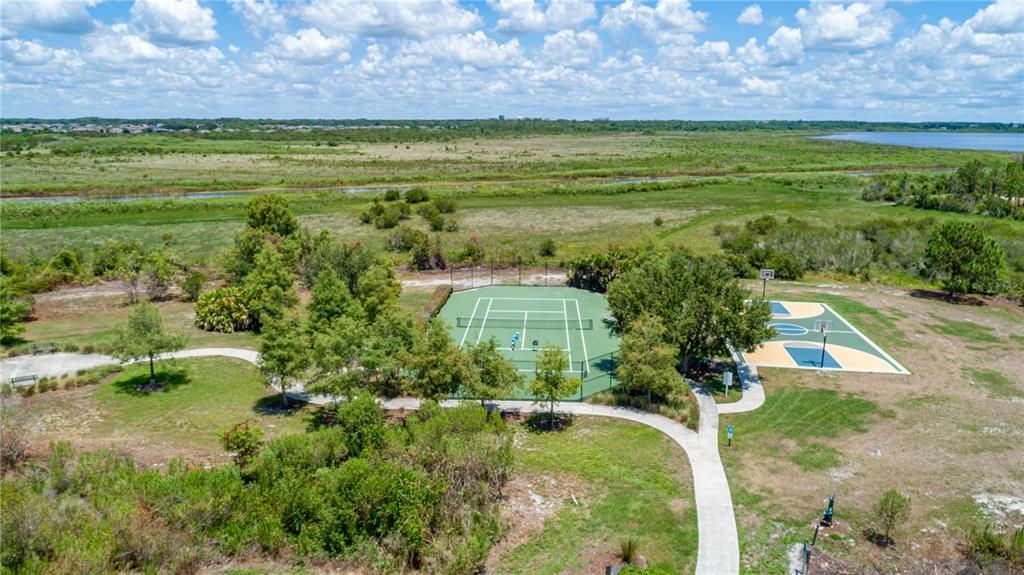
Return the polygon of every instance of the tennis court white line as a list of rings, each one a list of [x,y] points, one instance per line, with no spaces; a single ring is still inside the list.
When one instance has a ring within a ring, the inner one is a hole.
[[[586,347],[585,339],[586,339],[583,333],[583,328],[582,319],[579,306],[578,305],[578,300],[573,300],[575,304],[577,313],[577,318],[579,323],[580,335],[581,341],[583,346],[584,360],[584,365],[589,365],[589,359]]]
[[[476,344],[479,344],[490,310],[494,298],[490,299],[481,325],[479,329],[478,335],[476,340]]]
[[[572,365],[572,361],[570,336],[566,300],[564,299],[562,300],[563,308],[563,312],[565,323],[566,344],[569,349],[568,354],[568,361],[570,368]]]
[[[488,298],[493,300],[502,301],[551,301],[562,302],[567,301],[563,298],[508,298],[496,297],[494,298]]]
[[[522,342],[519,350],[525,350],[527,341],[526,337],[527,331],[527,322],[528,312],[524,310],[523,315],[523,323]]]
[[[469,326],[467,326],[459,345],[460,348],[463,347],[466,337],[471,328],[480,300],[478,297],[473,309],[470,319]]]
[[[526,312],[523,310],[513,310],[493,309],[492,312],[495,313],[513,313],[520,314]],[[539,314],[557,314],[561,315],[563,312],[553,311],[528,310],[532,313]]]

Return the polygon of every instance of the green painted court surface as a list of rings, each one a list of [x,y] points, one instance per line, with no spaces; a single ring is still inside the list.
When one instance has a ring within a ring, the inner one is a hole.
[[[771,324],[779,334],[752,352],[742,354],[744,360],[752,364],[765,367],[904,374],[910,373],[865,335],[826,304],[807,302],[771,301],[772,315]]]
[[[453,340],[461,346],[495,339],[502,353],[528,380],[532,379],[542,346],[554,345],[561,348],[570,360],[568,373],[584,381],[581,393],[565,399],[580,399],[608,389],[617,383],[612,374],[620,340],[612,334],[605,321],[612,318],[604,295],[573,288],[561,287],[494,286],[453,293],[438,315],[451,327]],[[516,348],[512,350],[512,338],[517,332],[520,338]],[[527,398],[529,394],[521,393],[519,397]]]

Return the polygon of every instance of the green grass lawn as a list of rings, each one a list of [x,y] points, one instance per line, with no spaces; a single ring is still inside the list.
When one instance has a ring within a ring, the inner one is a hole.
[[[525,543],[509,551],[503,556],[496,573],[556,574],[585,567],[585,558],[595,553],[618,553],[620,539],[633,538],[639,542],[639,552],[653,564],[662,565],[672,572],[682,573],[692,571],[696,557],[697,541],[696,511],[692,505],[692,479],[685,452],[656,430],[632,423],[581,417],[566,431],[551,433],[532,433],[521,427],[517,429],[516,473],[532,475],[563,475],[571,478],[568,483],[576,486],[559,493],[563,501],[562,509]],[[583,503],[577,507],[570,499],[573,494]]]
[[[306,423],[305,409],[290,413],[275,413],[267,408],[276,405],[277,394],[267,386],[255,367],[239,360],[224,358],[202,358],[157,363],[157,380],[166,383],[162,390],[147,392],[136,391],[136,387],[148,381],[148,365],[132,365],[110,381],[99,385],[91,395],[105,415],[93,428],[92,433],[104,437],[141,435],[154,442],[194,446],[209,450],[219,448],[219,434],[235,423],[250,419],[261,427],[269,437],[305,431]]]
[[[119,298],[105,298],[87,302],[94,307],[88,310],[78,309],[73,313],[57,314],[44,320],[31,321],[24,324],[26,329],[19,338],[24,341],[13,347],[20,348],[33,344],[54,342],[60,346],[74,345],[80,348],[91,346],[101,352],[113,342],[115,326],[127,320],[132,307],[123,304]],[[223,333],[201,330],[193,324],[193,303],[170,300],[157,303],[167,327],[186,336],[186,348],[213,347],[231,347],[253,349],[257,346],[257,336],[252,332]]]

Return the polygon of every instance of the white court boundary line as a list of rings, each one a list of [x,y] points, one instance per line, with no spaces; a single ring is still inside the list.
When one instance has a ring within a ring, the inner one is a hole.
[[[568,362],[571,370],[572,364],[572,357],[570,335],[569,328],[569,324],[567,310],[567,304],[565,299],[562,299],[563,311],[564,318],[565,324],[566,344],[568,349]]]
[[[481,298],[477,298],[476,302],[473,309],[470,319],[469,326],[467,326],[460,342],[459,347],[463,347],[465,341],[468,334],[471,329],[473,322],[475,318],[475,314],[479,305]]]
[[[858,335],[873,348],[902,374],[908,375],[911,373],[898,362],[854,326],[845,320],[843,316],[839,314],[827,304],[823,303],[821,305],[830,312]]]
[[[522,343],[519,350],[525,351],[526,347],[527,337],[526,339],[527,329],[527,325],[528,311],[523,311],[523,322]]]
[[[589,364],[589,359],[586,347],[585,337],[583,333],[583,327],[581,314],[580,309],[578,304],[578,300],[574,299],[574,303],[576,308],[577,313],[577,317],[579,325],[579,329],[581,340],[583,346],[584,360],[584,364],[585,366]],[[582,373],[589,370],[580,370]]]
[[[482,323],[479,329],[476,341],[476,344],[479,344],[490,311],[491,305],[493,302],[493,298],[490,298],[488,304]],[[470,323],[472,324],[472,320]]]

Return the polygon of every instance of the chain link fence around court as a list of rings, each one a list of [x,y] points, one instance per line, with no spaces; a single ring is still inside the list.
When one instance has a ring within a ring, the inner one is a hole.
[[[566,372],[568,376],[579,378],[583,383],[574,394],[561,398],[560,401],[571,402],[583,402],[588,398],[597,394],[611,391],[621,383],[615,372],[618,360],[618,352],[612,352],[588,360],[574,361]],[[536,367],[536,360],[527,360],[507,359],[515,368],[525,375],[534,373]],[[524,400],[534,400],[538,399],[529,391],[529,383],[533,376],[527,376],[526,385],[513,396],[503,399]],[[467,394],[456,394],[457,399],[471,400],[480,399]]]
[[[485,263],[483,264],[461,264],[449,265],[448,270],[451,288],[455,291],[462,291],[476,288],[501,285],[510,286],[562,286],[566,284],[567,278],[565,270],[545,264],[527,266],[513,264]]]

